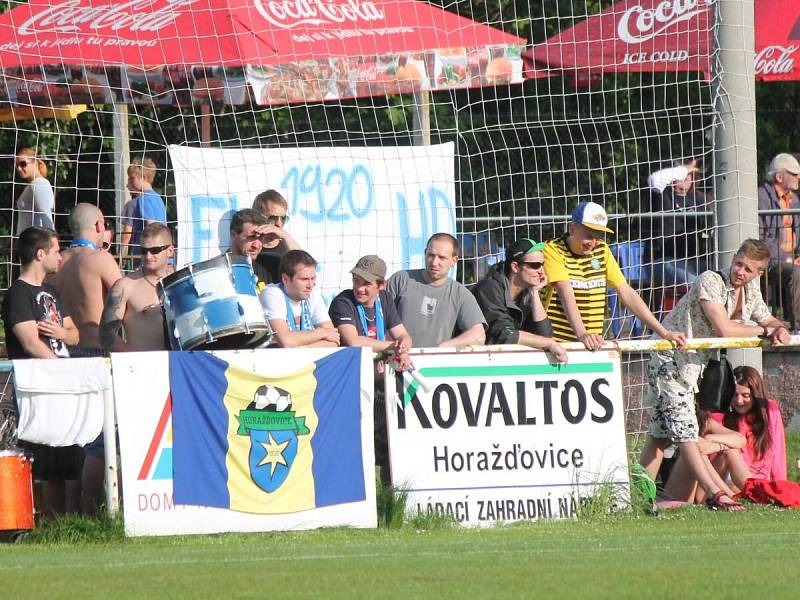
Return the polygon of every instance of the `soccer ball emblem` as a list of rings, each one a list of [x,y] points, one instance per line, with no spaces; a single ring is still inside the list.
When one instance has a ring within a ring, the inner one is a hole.
[[[258,388],[255,393],[253,401],[247,409],[264,410],[274,412],[290,411],[292,406],[291,395],[287,390],[273,386],[265,385]]]

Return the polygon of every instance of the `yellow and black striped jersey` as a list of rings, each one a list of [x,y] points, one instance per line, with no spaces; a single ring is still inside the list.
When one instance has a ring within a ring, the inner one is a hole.
[[[560,299],[553,284],[560,281],[569,281],[573,289],[577,305],[587,332],[602,335],[606,306],[606,287],[616,288],[626,282],[619,265],[605,242],[600,240],[589,255],[575,255],[566,244],[566,233],[563,237],[548,241],[544,249],[545,263],[545,271],[548,278],[548,286],[545,293],[544,306],[552,326],[554,339],[558,341],[577,341],[576,336],[568,320]]]

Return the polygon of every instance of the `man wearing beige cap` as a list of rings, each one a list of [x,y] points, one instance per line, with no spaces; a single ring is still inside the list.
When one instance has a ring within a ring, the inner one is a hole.
[[[759,237],[770,247],[771,255],[768,272],[768,280],[780,282],[781,298],[784,311],[784,318],[792,322],[792,329],[800,328],[800,275],[794,276],[800,269],[800,215],[792,214],[759,214]],[[758,192],[759,210],[787,210],[800,208],[797,192],[800,181],[800,163],[792,154],[782,153],[775,156],[770,163],[766,175],[766,182],[760,187]]]
[[[377,255],[367,255],[360,258],[351,272],[353,285],[351,289],[343,290],[332,302],[328,312],[334,326],[338,329],[342,346],[363,346],[372,347],[374,351],[381,352],[393,349],[399,354],[406,354],[411,345],[411,339],[402,322],[395,306],[389,299],[385,291],[386,263]]]
[[[371,347],[375,352],[394,351],[394,368],[401,372],[411,367],[408,351],[411,347],[412,340],[402,322],[396,307],[385,292],[387,267],[384,261],[376,255],[367,255],[360,258],[352,270],[352,289],[344,290],[332,302],[329,309],[329,315],[340,336],[341,346],[358,346]],[[383,370],[382,365],[375,371],[374,416],[374,435],[375,463],[380,469],[381,482],[390,484],[389,475],[388,444]]]
[[[603,329],[606,307],[606,290],[609,286],[615,289],[621,302],[648,327],[661,337],[676,343],[680,348],[686,344],[683,333],[666,330],[631,286],[626,281],[616,260],[611,253],[609,247],[601,238],[603,232],[614,233],[608,226],[607,212],[599,204],[584,201],[579,203],[574,211],[566,233],[560,238],[547,242],[544,251],[545,272],[549,282],[544,302],[544,306],[553,329],[553,338],[560,342],[581,341],[588,350],[598,350],[603,344]]]

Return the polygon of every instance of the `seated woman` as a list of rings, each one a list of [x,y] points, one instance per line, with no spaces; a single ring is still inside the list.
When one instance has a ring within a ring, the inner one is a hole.
[[[745,510],[741,503],[729,501],[736,493],[722,478],[712,462],[720,456],[734,455],[727,459],[731,465],[735,465],[740,469],[747,469],[741,456],[741,450],[746,444],[745,436],[724,426],[711,418],[707,412],[696,408],[700,434],[698,445],[709,475],[720,490],[713,498],[706,498],[705,492],[692,475],[687,461],[679,454],[666,478],[662,474],[663,487],[659,495],[661,506],[670,506],[670,502],[706,504],[712,510],[735,511]]]
[[[785,480],[787,476],[787,469],[784,426],[778,405],[774,400],[768,399],[763,379],[755,368],[744,366],[734,368],[735,392],[731,401],[730,410],[726,413],[711,413],[710,418],[730,429],[737,431],[746,438],[746,444],[740,451],[740,457],[732,453],[726,453],[713,459],[714,467],[724,479],[730,479],[737,490],[743,490],[746,479],[750,477],[771,480]]]

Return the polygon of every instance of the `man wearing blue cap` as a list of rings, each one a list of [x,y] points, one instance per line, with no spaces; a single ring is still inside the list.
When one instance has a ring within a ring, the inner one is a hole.
[[[631,286],[627,283],[617,262],[607,244],[600,238],[603,232],[614,233],[608,226],[607,212],[597,203],[584,201],[574,209],[567,233],[560,238],[547,242],[544,249],[545,271],[549,284],[544,301],[544,306],[553,328],[553,337],[558,341],[581,341],[588,350],[598,350],[604,342],[602,335],[606,309],[606,290],[609,286],[615,289],[621,302],[647,326],[662,338],[674,342],[681,348],[685,345],[684,333],[666,330]]]
[[[545,350],[553,354],[557,362],[567,363],[567,354],[563,347],[552,338],[552,329],[538,292],[548,284],[544,269],[544,243],[525,238],[516,241],[507,247],[505,261],[494,266],[485,278],[474,287],[473,292],[487,321],[487,343],[518,344]]]

